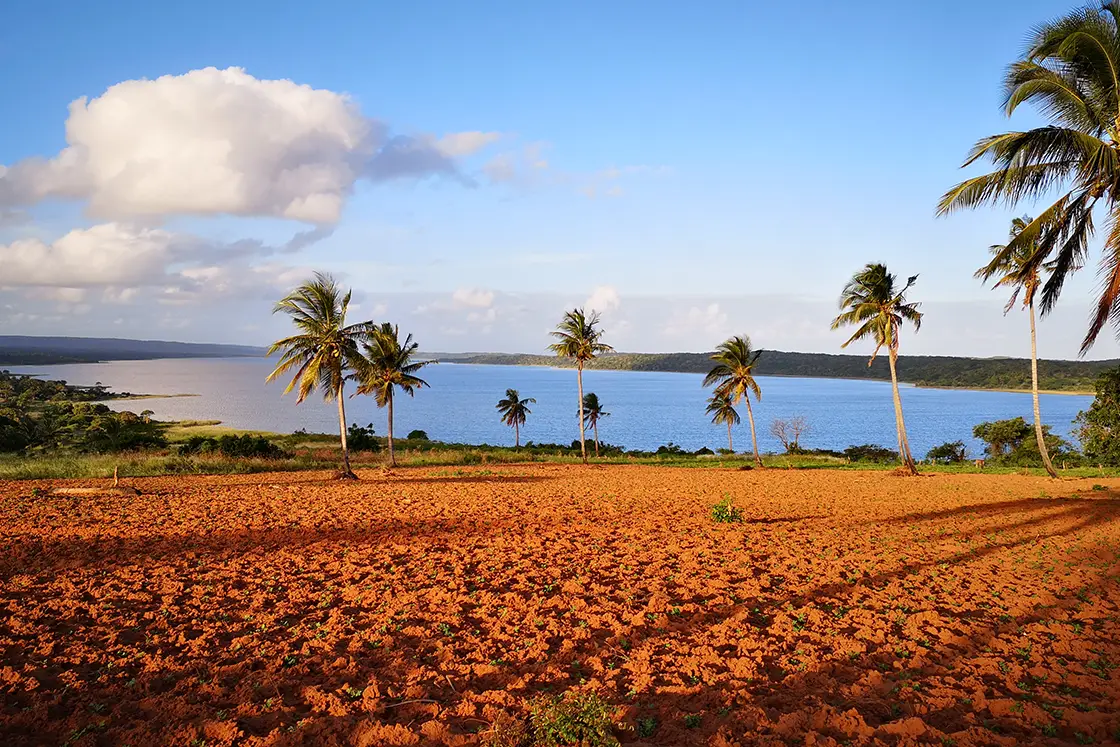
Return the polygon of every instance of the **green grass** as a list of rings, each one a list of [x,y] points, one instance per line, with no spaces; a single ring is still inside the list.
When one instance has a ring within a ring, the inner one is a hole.
[[[339,464],[337,436],[329,434],[282,434],[225,428],[219,421],[185,421],[167,424],[165,432],[173,447],[167,450],[117,454],[52,453],[32,456],[0,455],[0,480],[109,478],[116,467],[121,477],[132,477],[186,474],[241,474],[276,471],[334,470]],[[581,461],[578,453],[538,447],[475,446],[403,439],[395,440],[398,465],[405,467],[453,467],[538,462],[577,464]],[[178,456],[173,446],[195,436],[216,436],[249,434],[267,437],[295,456],[279,460],[231,458],[213,454]],[[614,455],[591,460],[597,464],[638,464],[696,468],[735,469],[752,466],[753,460],[749,455],[715,455],[665,454],[661,455]],[[784,455],[763,455],[765,466],[772,469],[826,469],[893,470],[899,465],[862,462],[849,463],[833,456]],[[1045,476],[1043,468],[989,467],[981,470],[969,462],[955,465],[918,465],[922,474],[1025,474]],[[352,465],[358,469],[379,468],[387,464],[387,451],[352,453]],[[1103,477],[1120,476],[1119,468],[1085,467],[1059,471],[1063,477]]]

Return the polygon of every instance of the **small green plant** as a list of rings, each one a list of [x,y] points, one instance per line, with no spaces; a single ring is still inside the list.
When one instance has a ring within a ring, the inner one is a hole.
[[[683,718],[686,728],[693,729],[698,728],[702,722],[702,716],[699,714],[688,714]]]
[[[712,507],[712,520],[718,523],[737,523],[744,521],[744,515],[742,510],[733,505],[729,496],[724,496],[723,499]]]
[[[637,735],[641,738],[647,738],[651,737],[656,733],[658,726],[658,720],[654,717],[650,716],[637,719]]]
[[[543,747],[562,747],[568,745],[581,745],[585,747],[618,747],[619,743],[613,734],[614,724],[613,719],[614,709],[595,693],[578,693],[570,692],[559,696],[542,695],[530,701],[530,729],[533,740],[531,744]]]

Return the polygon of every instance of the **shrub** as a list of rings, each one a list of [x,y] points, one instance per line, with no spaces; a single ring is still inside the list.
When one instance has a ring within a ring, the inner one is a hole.
[[[965,461],[966,457],[966,449],[963,441],[958,441],[952,442],[947,442],[935,447],[931,448],[927,454],[927,459],[932,462],[937,463],[960,463]]]
[[[265,437],[246,434],[238,436],[228,434],[216,439],[202,436],[192,436],[179,447],[179,454],[184,456],[213,453],[232,458],[247,458],[280,459],[292,456]]]
[[[585,747],[617,747],[619,742],[614,735],[614,709],[594,693],[569,693],[559,696],[540,695],[530,702],[530,728],[533,745],[556,747],[571,745],[581,745]]]
[[[1038,466],[1042,464],[1033,425],[1020,417],[982,423],[975,426],[973,430],[974,436],[986,442],[985,452],[989,460],[996,464],[1011,466]],[[1079,456],[1066,441],[1050,433],[1050,427],[1043,424],[1043,437],[1048,451],[1052,459],[1078,460]]]
[[[417,429],[409,432],[407,436],[407,440],[430,441],[428,434],[423,430]]]
[[[381,447],[380,442],[375,438],[372,422],[363,427],[356,424],[351,424],[347,430],[347,444],[349,449],[353,451],[378,452]]]
[[[733,505],[729,496],[724,496],[724,498],[712,507],[711,513],[713,521],[720,523],[733,523],[742,522],[744,518],[742,510]]]
[[[710,455],[714,455],[714,452],[710,448],[706,447],[702,447],[693,453],[698,456]]]
[[[863,445],[850,446],[844,450],[843,455],[854,462],[860,461],[882,463],[890,462],[899,460],[898,452],[875,444],[865,444]]]
[[[684,449],[678,445],[670,441],[668,444],[659,446],[655,453],[659,455],[681,455],[686,453]]]

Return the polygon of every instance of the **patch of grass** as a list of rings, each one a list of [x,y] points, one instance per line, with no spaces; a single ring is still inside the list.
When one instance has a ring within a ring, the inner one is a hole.
[[[713,506],[711,513],[712,520],[718,523],[737,523],[744,521],[744,515],[742,510],[732,504],[730,497],[725,495],[722,500]]]

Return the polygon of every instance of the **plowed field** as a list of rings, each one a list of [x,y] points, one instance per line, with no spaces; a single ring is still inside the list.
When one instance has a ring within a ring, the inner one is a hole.
[[[929,744],[1114,743],[1120,736],[1120,489],[1120,482],[984,475],[897,477],[877,471],[753,471],[545,465],[487,469],[370,471],[358,483],[335,483],[318,473],[132,480],[142,496],[32,496],[44,483],[0,483],[0,745],[477,744],[501,713],[520,719],[537,693],[592,689],[616,706],[623,744]],[[743,523],[714,524],[710,507],[726,494],[744,513]]]

